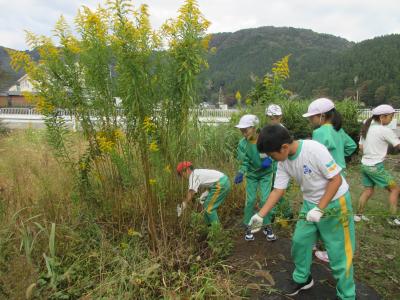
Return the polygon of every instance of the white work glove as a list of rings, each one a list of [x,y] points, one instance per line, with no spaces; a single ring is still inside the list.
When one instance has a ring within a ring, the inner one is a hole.
[[[306,216],[306,220],[310,222],[319,222],[321,218],[324,213],[320,208],[316,207],[315,207],[309,211]]]
[[[257,232],[262,228],[263,224],[263,218],[256,213],[252,216],[248,225],[250,227],[251,233],[253,233]]]
[[[199,200],[200,204],[201,204],[203,205],[209,193],[209,191],[207,190],[204,192],[203,192],[199,198]]]
[[[186,202],[182,202],[182,204],[178,204],[177,207],[177,216],[180,217],[185,209],[186,209],[187,205],[187,203]]]

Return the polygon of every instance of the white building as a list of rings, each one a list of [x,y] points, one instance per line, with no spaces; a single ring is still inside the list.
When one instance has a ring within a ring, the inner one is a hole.
[[[32,84],[29,79],[27,74],[26,74],[20,78],[15,85],[11,86],[8,91],[11,92],[35,92],[34,88]]]

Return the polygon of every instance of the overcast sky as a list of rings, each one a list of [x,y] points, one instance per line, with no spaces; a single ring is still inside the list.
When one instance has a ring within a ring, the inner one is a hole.
[[[400,33],[400,2],[396,0],[277,0],[236,0],[198,0],[201,10],[207,19],[211,21],[210,33],[219,32],[236,31],[240,29],[264,26],[286,26],[311,29],[317,32],[331,34],[345,38],[352,41],[360,41],[382,35],[394,33]],[[24,30],[29,30],[37,34],[51,35],[55,23],[62,13],[71,24],[81,4],[93,8],[106,1],[98,0],[0,0],[0,45],[16,49],[27,49]],[[184,0],[139,0],[133,4],[148,3],[150,11],[152,24],[157,29],[166,19],[176,16],[177,10]]]

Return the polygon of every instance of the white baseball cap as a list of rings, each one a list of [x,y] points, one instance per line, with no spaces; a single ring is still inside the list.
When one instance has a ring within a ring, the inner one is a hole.
[[[308,117],[320,114],[325,113],[331,110],[336,106],[334,104],[330,99],[326,98],[320,98],[315,100],[309,105],[307,113],[303,114],[303,117]]]
[[[373,109],[372,112],[373,115],[382,115],[394,113],[395,111],[393,107],[389,105],[385,104],[381,105],[380,105]]]
[[[259,124],[259,120],[257,116],[249,114],[242,116],[239,122],[235,127],[240,129],[244,128],[255,127]]]
[[[280,106],[275,104],[272,104],[268,106],[265,112],[266,115],[269,116],[281,116],[282,114],[282,110]]]

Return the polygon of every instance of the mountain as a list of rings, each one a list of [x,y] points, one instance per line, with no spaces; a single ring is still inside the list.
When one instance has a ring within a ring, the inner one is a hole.
[[[216,53],[208,58],[210,67],[203,75],[203,79],[206,83],[203,93],[208,98],[216,98],[221,84],[226,93],[232,93],[239,89],[244,95],[253,84],[254,76],[261,77],[272,68],[272,63],[291,53],[290,61],[291,77],[287,84],[287,88],[303,96],[309,95],[314,86],[313,79],[323,65],[333,63],[337,55],[353,47],[355,44],[342,38],[326,34],[320,34],[306,29],[267,27],[241,30],[233,33],[220,33],[214,34],[210,42],[210,47],[216,47]]]
[[[311,30],[286,27],[267,27],[240,30],[232,33],[214,33],[210,42],[210,46],[216,52],[208,56],[209,68],[201,74],[201,97],[203,101],[217,102],[219,92],[221,88],[227,101],[234,102],[234,94],[239,90],[243,96],[254,86],[254,80],[261,77],[271,70],[273,63],[285,56],[291,54],[289,61],[290,77],[285,84],[285,88],[302,98],[311,98],[321,96],[327,96],[337,100],[346,97],[357,98],[371,106],[385,102],[390,102],[400,107],[400,35],[394,34],[375,38],[356,43],[332,35],[317,33]],[[4,48],[0,46],[0,92],[10,87],[18,78],[22,76],[22,72],[16,73],[10,68],[8,55]],[[36,52],[29,52],[30,55],[37,56]]]
[[[11,68],[10,63],[10,59],[6,48],[0,46],[0,92],[2,92],[7,89],[15,83],[15,82],[23,73],[21,72],[18,74]]]
[[[350,42],[342,38],[326,34],[317,33],[310,30],[291,28],[262,27],[258,28],[241,30],[233,33],[219,33],[214,35],[210,43],[210,47],[216,47],[216,53],[209,56],[209,68],[202,76],[203,83],[202,97],[204,101],[210,99],[214,102],[218,102],[218,94],[221,87],[228,102],[233,103],[235,94],[238,89],[244,96],[254,84],[254,77],[261,77],[271,70],[273,63],[285,56],[291,54],[289,61],[290,77],[285,84],[285,87],[302,98],[313,98],[323,96],[339,99],[350,97],[358,99],[367,105],[372,106],[384,103],[391,103],[396,106],[400,106],[400,34],[395,34],[378,37],[357,43]]]
[[[352,48],[342,52],[334,59],[333,63],[325,65],[317,75],[315,83],[320,87],[324,87],[329,94],[337,98],[342,98],[348,96],[354,96],[357,92],[360,99],[368,105],[373,106],[386,102],[399,106],[400,102],[400,34],[392,34],[363,41],[354,45]]]

